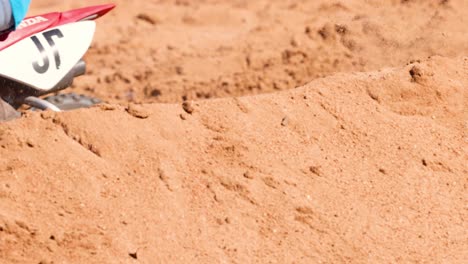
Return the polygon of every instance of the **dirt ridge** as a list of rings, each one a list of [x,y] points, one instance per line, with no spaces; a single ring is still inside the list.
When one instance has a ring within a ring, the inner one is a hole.
[[[29,113],[19,120],[2,124],[0,131],[0,258],[8,262],[57,263],[63,262],[130,263],[136,259],[142,263],[163,262],[263,262],[274,261],[282,263],[355,262],[440,262],[459,263],[466,259],[466,174],[466,108],[468,80],[468,57],[434,58],[409,65],[372,72],[339,74],[314,81],[302,87],[272,94],[191,102],[190,114],[179,104],[145,104],[133,106],[106,105],[67,113]],[[138,115],[131,114],[127,109],[136,109]],[[419,69],[416,81],[414,75],[415,67]]]

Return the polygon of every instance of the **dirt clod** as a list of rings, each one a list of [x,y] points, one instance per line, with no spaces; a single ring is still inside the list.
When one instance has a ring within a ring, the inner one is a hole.
[[[98,105],[101,110],[106,111],[112,111],[116,109],[116,106],[111,104],[103,103]]]
[[[195,110],[195,109],[192,102],[188,101],[186,101],[182,103],[182,106],[183,110],[189,114],[192,114]]]
[[[253,174],[249,172],[246,172],[243,174],[244,178],[250,179],[253,179],[254,178]]]
[[[137,118],[144,119],[148,118],[150,115],[149,111],[144,108],[143,106],[134,104],[129,104],[127,108],[125,110],[131,115]]]
[[[423,76],[423,72],[421,68],[418,66],[416,65],[412,67],[409,72],[413,82],[420,82],[422,80]]]

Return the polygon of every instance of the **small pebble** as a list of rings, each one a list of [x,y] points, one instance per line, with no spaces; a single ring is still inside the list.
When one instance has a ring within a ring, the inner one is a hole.
[[[135,259],[138,259],[137,254],[137,252],[133,252],[135,253],[129,253],[129,256]]]

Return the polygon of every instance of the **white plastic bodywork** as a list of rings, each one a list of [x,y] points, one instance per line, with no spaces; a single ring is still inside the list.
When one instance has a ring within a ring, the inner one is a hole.
[[[4,77],[42,91],[46,91],[52,89],[75,65],[83,56],[91,44],[94,34],[96,25],[94,21],[83,21],[51,28],[24,39],[5,49],[0,52],[0,76]],[[48,39],[45,37],[49,31],[57,32],[57,28],[62,36],[54,35]],[[37,72],[37,66],[45,66],[45,58],[49,61],[48,67],[41,67],[48,70]],[[43,48],[42,54],[37,45],[38,41]],[[59,57],[59,66],[57,66],[57,54]],[[50,45],[51,38],[54,45]]]

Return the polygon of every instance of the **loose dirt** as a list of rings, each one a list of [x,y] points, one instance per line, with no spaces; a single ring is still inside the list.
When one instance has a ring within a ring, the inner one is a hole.
[[[468,22],[468,7],[464,1],[395,1],[271,1],[213,0],[209,1],[163,0],[159,1],[115,1],[119,7],[98,21],[96,40],[85,58],[89,66],[88,75],[76,79],[72,91],[102,98],[106,103],[91,108],[62,113],[26,112],[21,119],[0,124],[0,261],[7,263],[380,263],[418,262],[463,263],[467,258],[467,153]],[[34,1],[31,14],[71,9],[85,5],[82,1]],[[87,1],[86,5],[104,1]]]

